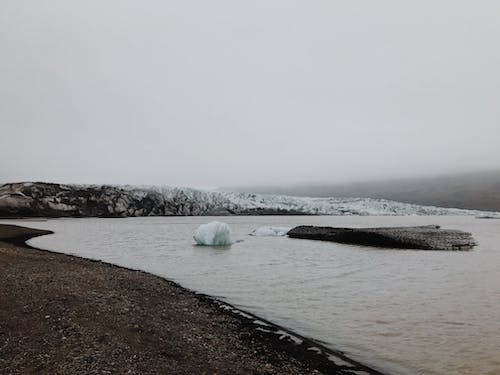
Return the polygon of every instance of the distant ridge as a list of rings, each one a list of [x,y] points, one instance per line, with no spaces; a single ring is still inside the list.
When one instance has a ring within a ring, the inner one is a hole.
[[[301,184],[285,186],[276,185],[262,186],[232,187],[227,189],[233,191],[249,191],[266,194],[284,194],[297,196],[326,197],[332,196],[339,197],[356,197],[379,198],[415,204],[489,211],[500,211],[500,170],[496,171],[466,173],[434,177],[428,177],[371,181],[347,184]]]

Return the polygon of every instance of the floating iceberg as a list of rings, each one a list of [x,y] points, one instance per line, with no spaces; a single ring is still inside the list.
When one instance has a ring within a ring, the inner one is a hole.
[[[231,231],[228,225],[225,223],[214,221],[209,223],[200,225],[195,232],[193,237],[198,245],[213,246],[227,246],[232,244],[233,242],[231,238]]]
[[[274,227],[265,226],[257,228],[249,235],[264,237],[262,236],[285,236],[287,233],[291,228],[287,227]]]

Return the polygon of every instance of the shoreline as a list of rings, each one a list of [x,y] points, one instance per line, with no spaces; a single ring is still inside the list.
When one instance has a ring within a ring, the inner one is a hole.
[[[184,300],[193,299],[219,318],[235,320],[230,323],[239,327],[231,334],[245,336],[244,345],[246,350],[258,348],[256,363],[245,363],[245,366],[250,365],[254,369],[240,368],[234,369],[234,364],[228,364],[222,359],[220,373],[279,373],[284,365],[291,365],[286,371],[290,373],[360,374],[368,374],[381,375],[382,373],[345,356],[342,352],[327,348],[316,340],[302,336],[292,331],[268,321],[208,295],[189,290],[170,280],[143,271],[131,269],[100,261],[83,258],[75,255],[56,253],[49,250],[39,249],[25,243],[31,238],[43,235],[52,234],[54,232],[11,225],[0,224],[0,257],[2,252],[1,242],[7,243],[18,249],[28,249],[44,256],[61,259],[66,262],[84,263],[86,267],[91,267],[105,268],[105,273],[121,272],[126,279],[139,278],[153,279],[156,283],[163,284],[164,289],[172,289],[185,296]],[[184,373],[184,365],[191,365],[187,363],[178,366],[176,373]],[[258,362],[263,353],[266,358],[264,368]],[[157,311],[146,311],[149,319],[153,318]],[[190,314],[199,314],[194,309]],[[5,348],[5,344],[0,350],[0,355]],[[138,303],[146,304],[142,299]],[[185,343],[177,343],[182,347]],[[87,306],[74,306],[80,308]],[[224,365],[229,367],[224,370]],[[92,336],[86,338],[92,340]],[[0,322],[0,332],[2,327]]]

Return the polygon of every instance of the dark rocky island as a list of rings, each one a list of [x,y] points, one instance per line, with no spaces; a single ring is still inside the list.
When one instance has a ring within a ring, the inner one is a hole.
[[[294,228],[287,233],[289,237],[296,238],[318,240],[377,247],[407,249],[436,250],[471,250],[476,244],[471,234],[467,232],[456,230],[445,230],[436,225],[430,225],[428,226],[403,227],[361,228],[342,228],[310,226],[299,226]]]

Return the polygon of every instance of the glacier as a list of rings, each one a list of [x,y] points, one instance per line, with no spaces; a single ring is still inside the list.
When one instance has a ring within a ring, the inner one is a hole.
[[[227,223],[220,222],[216,221],[212,221],[212,222],[205,224],[200,225],[195,232],[193,237],[198,245],[211,246],[230,246],[233,242],[231,238],[231,231]]]
[[[496,213],[473,210],[427,206],[391,201],[386,199],[333,197],[329,198],[318,198],[202,190],[190,188],[159,186],[79,185],[31,182],[0,184],[0,217],[123,217],[146,216],[212,216],[235,215],[364,215],[387,216],[423,215],[488,216],[500,217],[500,213]]]
[[[176,206],[173,211],[178,215],[255,215],[278,214],[323,215],[399,216],[414,215],[426,215],[475,216],[484,214],[484,211],[418,205],[382,199],[366,198],[346,198],[336,197],[324,198],[248,193],[213,191],[208,191],[189,188],[151,186],[146,188],[140,188],[129,186],[125,188],[137,195],[146,195],[153,191],[161,195],[172,208],[172,203]]]

